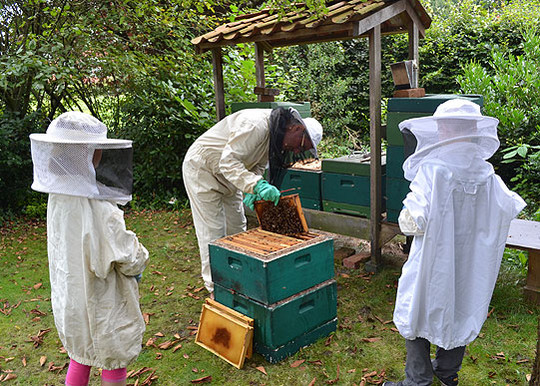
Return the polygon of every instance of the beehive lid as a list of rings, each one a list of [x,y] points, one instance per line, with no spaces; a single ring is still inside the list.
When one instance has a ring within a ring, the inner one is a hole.
[[[196,337],[195,342],[228,362],[238,368],[242,368],[246,357],[251,357],[253,340],[253,328],[254,320],[211,299],[206,299],[202,309],[199,326]]]
[[[298,193],[286,196],[282,196],[277,206],[272,202],[263,200],[254,202],[255,210],[261,229],[278,234],[292,236],[300,235],[309,231],[302,209],[300,199]]]
[[[333,159],[324,159],[322,162],[322,168],[323,172],[353,175],[357,175],[370,176],[370,153],[355,152],[351,154]],[[385,173],[386,159],[386,154],[383,154],[381,158],[381,165],[383,174]]]
[[[279,257],[295,249],[302,248],[322,240],[326,240],[326,236],[312,232],[297,234],[296,237],[292,237],[271,232],[258,228],[254,228],[243,232],[229,236],[224,237],[214,241],[213,244],[220,246],[224,248],[246,254],[264,261],[269,261]]]

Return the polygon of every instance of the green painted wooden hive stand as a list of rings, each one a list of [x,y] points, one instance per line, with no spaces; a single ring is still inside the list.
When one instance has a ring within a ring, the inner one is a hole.
[[[323,211],[332,212],[366,217],[370,218],[370,162],[369,153],[353,153],[353,154],[333,159],[326,159],[322,160],[322,195]],[[386,156],[381,157],[383,196],[385,193],[385,186]]]
[[[420,98],[389,98],[387,106],[387,125],[386,132],[387,136],[386,165],[386,177],[385,181],[386,187],[385,191],[387,219],[388,222],[397,223],[399,214],[403,206],[402,202],[409,191],[409,185],[411,183],[404,178],[402,166],[406,157],[414,151],[415,144],[405,143],[404,138],[399,128],[399,124],[403,121],[409,119],[432,115],[440,104],[452,99],[459,98],[467,99],[482,106],[483,104],[483,97],[478,95],[431,94]]]
[[[324,234],[312,231],[289,235],[270,232],[259,227],[216,240],[209,245],[211,269],[215,288],[214,293],[216,301],[254,319],[254,349],[270,362],[278,362],[335,330],[337,323],[337,287],[334,278],[334,253],[333,240]],[[294,199],[299,202],[298,196],[282,197],[280,202]]]

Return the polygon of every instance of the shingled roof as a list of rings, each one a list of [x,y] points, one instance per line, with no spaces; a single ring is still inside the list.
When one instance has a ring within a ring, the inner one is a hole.
[[[329,12],[319,17],[306,10],[298,12],[290,12],[282,16],[270,9],[266,9],[255,13],[238,16],[235,21],[221,25],[214,30],[192,40],[199,53],[222,46],[248,42],[258,42],[266,44],[269,48],[300,44],[349,39],[367,36],[366,32],[375,25],[381,25],[381,31],[383,35],[403,33],[407,32],[412,22],[418,26],[421,36],[430,25],[431,19],[418,0],[344,0],[330,3],[326,6]]]

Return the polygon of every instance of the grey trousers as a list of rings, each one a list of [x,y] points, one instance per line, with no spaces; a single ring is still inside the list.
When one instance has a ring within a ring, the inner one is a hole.
[[[465,346],[458,347],[450,350],[447,350],[437,347],[435,360],[431,361],[430,356],[430,342],[423,338],[418,338],[414,340],[406,340],[407,357],[405,369],[406,379],[402,382],[403,386],[428,386],[432,384],[434,374],[446,385],[457,385],[457,373],[460,370],[465,351]]]

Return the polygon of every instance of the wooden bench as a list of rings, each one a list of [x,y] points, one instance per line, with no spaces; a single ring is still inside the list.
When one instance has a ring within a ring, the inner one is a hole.
[[[529,251],[528,264],[528,273],[525,287],[524,288],[525,296],[533,302],[540,304],[540,222],[534,221],[516,219],[511,222],[509,233],[506,244],[507,248],[514,248]]]

